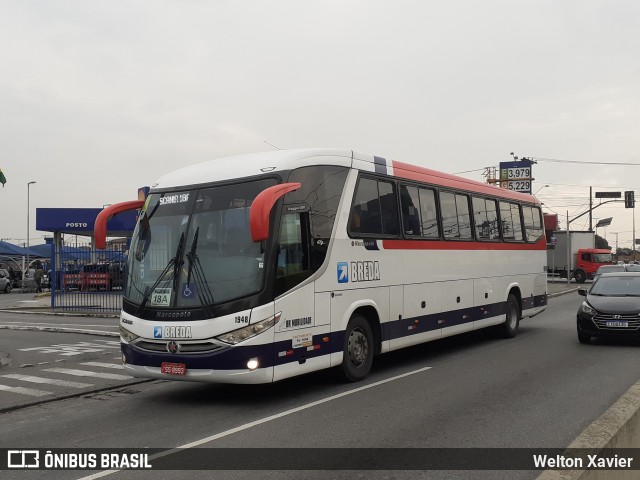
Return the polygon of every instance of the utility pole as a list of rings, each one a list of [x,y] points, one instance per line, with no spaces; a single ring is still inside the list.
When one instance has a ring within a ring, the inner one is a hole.
[[[589,206],[589,232],[593,231],[592,224],[592,219],[593,221],[592,215],[593,205],[592,186],[590,186]]]

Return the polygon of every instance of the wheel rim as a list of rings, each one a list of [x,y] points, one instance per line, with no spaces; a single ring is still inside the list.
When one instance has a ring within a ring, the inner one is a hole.
[[[356,367],[362,366],[365,362],[368,356],[369,348],[367,337],[361,329],[357,328],[352,330],[348,339],[348,353],[351,364]]]

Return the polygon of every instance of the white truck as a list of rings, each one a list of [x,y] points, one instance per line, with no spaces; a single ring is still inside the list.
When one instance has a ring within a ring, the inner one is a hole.
[[[567,248],[567,231],[554,231],[552,235],[550,244],[547,251],[547,268],[549,274],[557,275],[565,279],[570,271],[571,278],[575,278],[577,283],[584,283],[587,278],[592,279],[597,269],[602,265],[614,263],[612,259],[611,251],[606,249],[595,249],[595,233],[586,231],[570,231],[570,244]]]

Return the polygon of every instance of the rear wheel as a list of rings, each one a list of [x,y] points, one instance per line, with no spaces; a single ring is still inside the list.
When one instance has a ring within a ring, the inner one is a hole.
[[[7,282],[7,283],[4,290],[5,293],[10,293],[11,289],[11,282]]]
[[[370,371],[373,362],[374,348],[374,339],[371,327],[365,318],[359,314],[355,314],[350,320],[345,333],[343,353],[342,373],[346,379],[352,382],[358,381],[364,379]]]
[[[505,309],[506,318],[504,323],[500,327],[500,332],[503,337],[508,338],[512,338],[516,336],[519,328],[520,314],[520,308],[518,300],[513,294],[509,294],[506,305],[506,311]]]

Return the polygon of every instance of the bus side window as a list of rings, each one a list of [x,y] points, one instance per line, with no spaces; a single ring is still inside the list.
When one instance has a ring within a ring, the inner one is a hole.
[[[420,201],[418,193],[418,188],[412,186],[400,185],[400,191],[401,209],[402,213],[403,229],[404,234],[408,236],[422,236],[421,227],[422,222],[421,217]]]
[[[358,184],[350,217],[349,223],[350,233],[373,235],[398,235],[399,231],[396,196],[394,186],[391,182],[366,178],[361,178]]]

